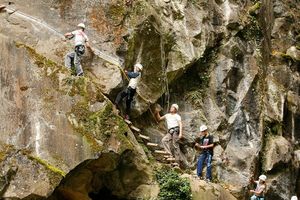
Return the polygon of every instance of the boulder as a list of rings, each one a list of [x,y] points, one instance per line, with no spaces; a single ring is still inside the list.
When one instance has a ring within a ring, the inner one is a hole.
[[[296,150],[295,152],[294,150],[294,163],[296,168],[299,168],[300,166],[300,150]]]
[[[267,92],[265,98],[265,115],[271,119],[278,121],[282,121],[283,119],[284,112],[285,96],[285,89],[280,83],[279,85],[275,78],[269,77],[267,79]]]
[[[188,174],[184,174],[180,177],[188,178],[188,179],[190,182],[192,193],[192,199],[197,200],[236,200],[236,198],[227,190],[218,184],[210,183],[206,183],[205,181],[197,179]]]
[[[267,172],[272,170],[274,168],[280,164],[284,164],[289,162],[292,158],[292,153],[291,155],[292,149],[291,145],[284,137],[280,136],[270,136],[266,144],[264,155],[264,157],[263,170]]]
[[[85,161],[71,171],[55,190],[53,194],[48,198],[49,200],[72,199],[90,199],[91,196],[94,199],[100,198],[111,199],[123,199],[138,198],[149,199],[157,197],[159,190],[157,184],[154,184],[151,173],[153,173],[150,167],[137,155],[131,151],[127,151],[120,154],[112,152],[104,153],[100,154],[98,158]]]
[[[296,191],[296,177],[298,174],[297,172],[295,173],[292,168],[290,168],[284,167],[286,168],[283,168],[278,172],[273,175],[267,175],[268,177],[267,184],[268,189],[266,194],[270,199],[274,199],[283,200],[290,199],[291,196],[295,194],[294,191]]]
[[[286,55],[287,55],[291,57],[294,61],[300,61],[300,51],[297,47],[293,46],[291,46],[288,50],[287,48]]]

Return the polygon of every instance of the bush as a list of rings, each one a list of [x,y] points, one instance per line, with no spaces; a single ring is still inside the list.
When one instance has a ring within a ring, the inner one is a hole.
[[[160,187],[159,199],[162,200],[190,200],[192,199],[190,183],[189,183],[188,179],[179,177],[178,173],[171,169],[162,169],[156,173],[156,177]]]

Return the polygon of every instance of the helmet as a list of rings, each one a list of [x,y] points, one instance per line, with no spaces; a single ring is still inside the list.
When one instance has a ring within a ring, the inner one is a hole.
[[[267,177],[264,175],[260,175],[259,178],[260,180],[265,181],[266,181]]]
[[[141,72],[143,70],[143,66],[139,63],[137,63],[133,66],[139,69]]]
[[[174,107],[178,112],[179,106],[176,104],[172,104],[171,107]]]
[[[291,200],[298,200],[297,196],[293,196],[292,195]]]
[[[80,23],[76,26],[84,29],[85,29],[85,27],[84,23]]]
[[[206,125],[201,125],[200,128],[200,132],[206,131],[208,129]]]

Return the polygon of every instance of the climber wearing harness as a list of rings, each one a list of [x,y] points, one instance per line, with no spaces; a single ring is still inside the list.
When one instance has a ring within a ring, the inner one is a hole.
[[[175,161],[180,165],[180,161],[183,161],[183,154],[180,149],[179,141],[183,136],[182,127],[182,123],[180,115],[177,113],[179,108],[180,107],[176,104],[172,104],[174,105],[171,105],[169,113],[164,115],[165,116],[160,116],[159,110],[155,110],[155,116],[158,122],[159,121],[166,120],[168,131],[166,135],[162,138],[162,143],[165,150],[167,152],[171,155],[175,157]],[[174,150],[174,154],[172,153],[172,149]]]
[[[131,72],[125,70],[126,75],[130,78],[129,83],[127,88],[119,93],[115,101],[115,105],[118,106],[118,105],[122,99],[126,97],[126,110],[125,119],[129,119],[130,110],[131,106],[131,103],[136,92],[136,89],[139,81],[141,77],[141,71],[143,70],[143,66],[140,64],[138,63],[134,65],[134,70],[135,71]]]
[[[200,128],[200,136],[202,136],[202,137],[198,139],[198,140],[195,144],[195,148],[200,149],[202,150],[198,159],[197,168],[197,175],[201,180],[202,176],[202,173],[204,162],[206,162],[207,169],[206,174],[206,179],[209,183],[212,179],[212,172],[211,168],[212,168],[211,164],[212,160],[214,143],[213,142],[213,136],[209,134],[207,129],[208,129],[206,125],[202,125]]]
[[[260,175],[259,178],[259,180],[253,182],[256,183],[256,189],[254,190],[250,190],[250,193],[253,193],[253,197],[252,195],[250,199],[253,200],[264,200],[264,194],[266,187],[266,181],[267,177],[264,175]]]
[[[76,26],[80,28],[79,29],[72,32],[69,32],[64,35],[67,39],[71,39],[74,38],[75,43],[75,47],[73,52],[68,53],[65,58],[65,66],[69,69],[71,69],[73,62],[75,67],[77,76],[83,76],[83,71],[80,61],[81,63],[81,57],[84,55],[85,51],[85,46],[91,50],[92,52],[92,49],[88,41],[88,38],[84,31],[85,31],[85,25],[82,23],[81,23]]]

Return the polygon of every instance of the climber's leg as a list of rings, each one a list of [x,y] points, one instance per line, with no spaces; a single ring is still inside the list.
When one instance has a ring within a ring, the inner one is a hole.
[[[162,144],[166,152],[168,152],[171,156],[172,154],[171,148],[172,140],[172,135],[169,133],[167,133],[162,139]]]

